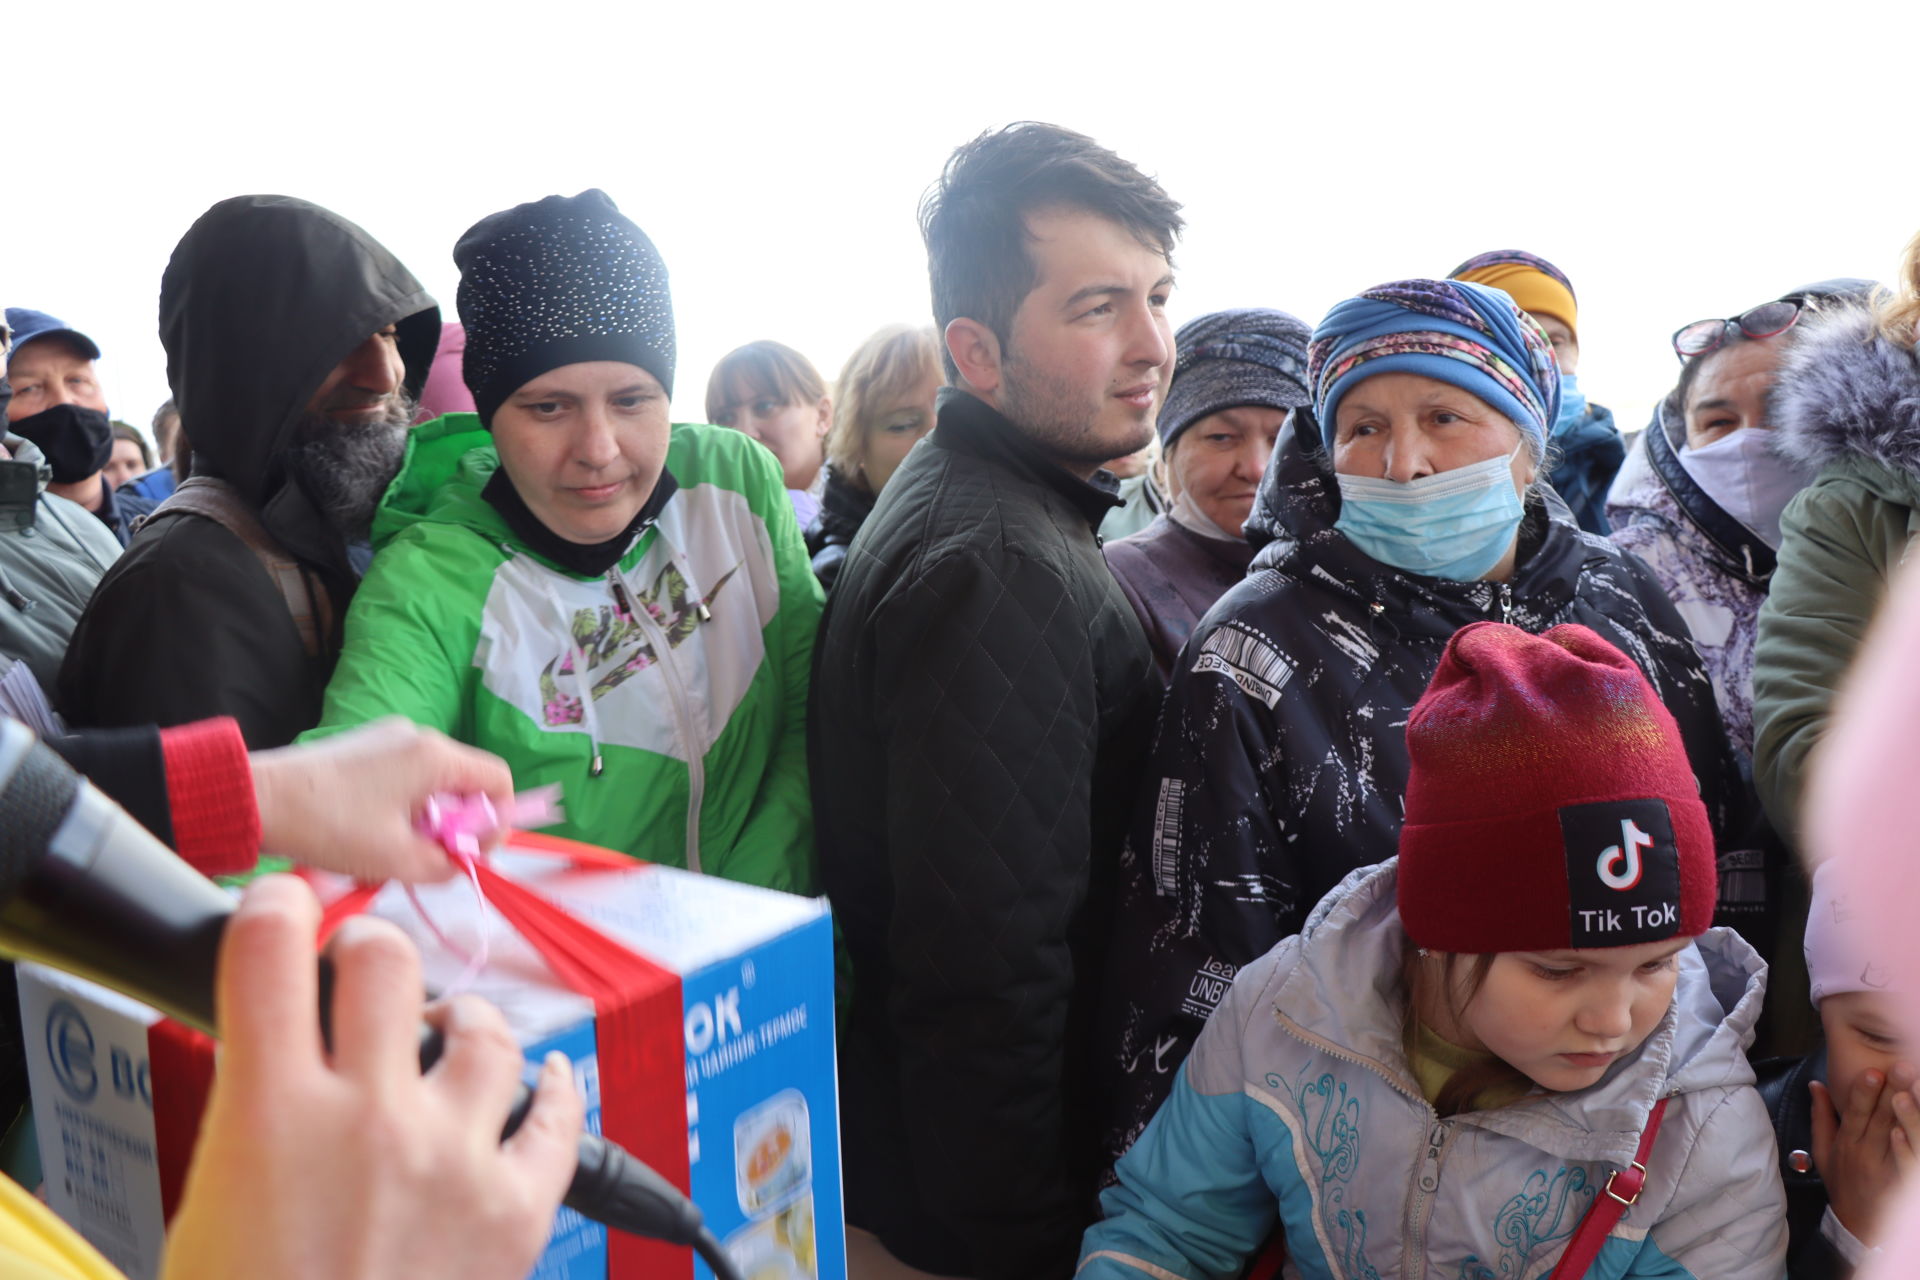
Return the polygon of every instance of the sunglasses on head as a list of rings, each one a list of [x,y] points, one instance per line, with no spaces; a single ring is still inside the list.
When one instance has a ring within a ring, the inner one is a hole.
[[[1672,345],[1677,357],[1683,362],[1709,353],[1719,348],[1736,328],[1749,339],[1762,339],[1774,336],[1794,326],[1809,302],[1803,297],[1764,303],[1735,317],[1704,319],[1683,326],[1672,335]]]

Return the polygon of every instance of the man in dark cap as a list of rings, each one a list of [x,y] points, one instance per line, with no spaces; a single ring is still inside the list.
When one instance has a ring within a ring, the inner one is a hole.
[[[193,449],[192,478],[149,520],[96,592],[73,637],[60,677],[60,704],[75,726],[174,725],[222,714],[235,716],[253,749],[282,745],[319,720],[321,697],[341,646],[345,610],[370,556],[368,537],[373,510],[400,463],[415,394],[429,368],[439,331],[438,306],[406,268],[358,226],[305,200],[257,194],[222,201],[202,216],[178,244],[161,283],[160,326],[171,389]]]
[[[5,429],[13,391],[5,369],[11,338],[5,312],[0,312],[0,675],[14,681],[13,662],[24,663],[43,693],[51,694],[71,633],[98,582],[120,553],[120,546],[110,531],[78,505],[50,491],[51,470],[38,445]]]
[[[43,311],[8,307],[5,320],[13,335],[13,348],[7,359],[7,375],[15,393],[7,411],[9,431],[35,444],[49,468],[48,492],[86,508],[111,530],[122,547],[129,541],[132,523],[152,510],[156,503],[139,495],[117,493],[102,474],[112,455],[113,434],[106,400],[94,364],[102,352],[90,337]]]

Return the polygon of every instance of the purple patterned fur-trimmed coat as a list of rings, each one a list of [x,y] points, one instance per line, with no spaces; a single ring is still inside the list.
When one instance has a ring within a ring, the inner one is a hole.
[[[1707,671],[1730,740],[1743,761],[1751,758],[1754,740],[1752,680],[1758,620],[1773,562],[1772,551],[1752,532],[1731,547],[1722,547],[1703,532],[1701,521],[1733,522],[1697,488],[1683,499],[1662,478],[1649,456],[1651,431],[1663,431],[1674,450],[1685,431],[1664,405],[1644,434],[1637,438],[1608,496],[1606,510],[1615,544],[1643,559],[1687,624]]]

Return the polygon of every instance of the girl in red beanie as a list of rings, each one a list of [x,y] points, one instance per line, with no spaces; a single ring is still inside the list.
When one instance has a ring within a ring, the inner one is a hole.
[[[1481,622],[1457,632],[1407,726],[1411,770],[1397,860],[1356,871],[1318,905],[1302,931],[1238,973],[1159,1112],[1121,1162],[1083,1249],[1081,1279],[1234,1275],[1278,1226],[1292,1277],[1364,1277],[1779,1277],[1784,1270],[1784,1199],[1767,1116],[1745,1058],[1764,992],[1764,963],[1733,932],[1709,928],[1717,885],[1711,833],[1677,727],[1635,664],[1588,629],[1561,625],[1538,637],[1508,625]]]

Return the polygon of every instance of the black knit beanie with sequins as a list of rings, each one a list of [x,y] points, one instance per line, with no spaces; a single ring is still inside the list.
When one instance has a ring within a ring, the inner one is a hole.
[[[650,371],[671,396],[676,355],[676,340],[666,266],[649,238],[601,190],[591,189],[573,197],[552,196],[482,218],[459,239],[452,254],[461,274],[456,300],[467,341],[462,371],[482,422],[488,425],[499,406],[522,385],[554,368],[584,361],[615,361],[633,364]]]

